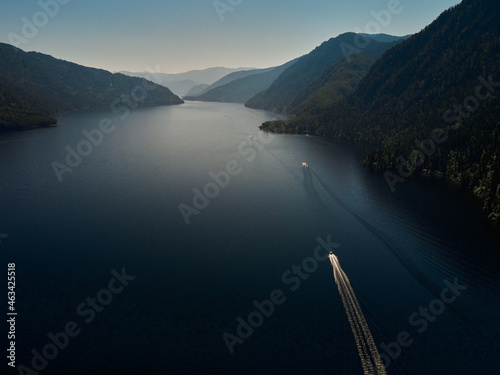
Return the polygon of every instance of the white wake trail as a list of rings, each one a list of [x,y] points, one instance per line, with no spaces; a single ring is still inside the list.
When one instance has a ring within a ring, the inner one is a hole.
[[[329,256],[333,269],[334,277],[350,324],[361,361],[362,367],[365,375],[376,375],[387,374],[384,365],[374,341],[367,323],[353,289],[348,278],[340,266],[338,259],[335,255],[331,254]]]

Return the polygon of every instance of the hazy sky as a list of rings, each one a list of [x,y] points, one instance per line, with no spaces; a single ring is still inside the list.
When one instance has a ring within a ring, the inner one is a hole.
[[[442,11],[460,2],[456,0],[400,0],[399,14],[392,14],[388,23],[376,20],[372,13],[388,9],[388,4],[399,0],[308,0],[135,0],[131,1],[93,0],[44,0],[36,1],[2,0],[0,16],[0,41],[8,44],[14,35],[24,38],[17,40],[21,49],[28,51],[38,51],[84,65],[111,70],[145,71],[148,66],[153,68],[159,65],[161,72],[174,73],[216,66],[235,67],[266,67],[278,65],[309,52],[323,42],[346,31],[365,30],[367,25],[373,26],[369,33],[377,31],[395,35],[404,35],[417,32],[435,19]],[[28,19],[35,27],[25,26]],[[42,3],[52,6],[43,10]],[[218,13],[214,4],[218,4]]]

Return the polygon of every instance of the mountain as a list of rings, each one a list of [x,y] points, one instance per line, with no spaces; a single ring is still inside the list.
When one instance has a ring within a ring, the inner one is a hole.
[[[277,67],[233,73],[223,78],[207,88],[205,92],[200,95],[193,97],[186,97],[186,99],[215,102],[225,102],[244,103],[253,97],[258,93],[266,89],[280,76],[282,72],[298,60],[296,59]]]
[[[254,68],[246,68],[242,67],[238,68],[214,67],[201,70],[192,70],[184,73],[168,74],[165,75],[166,82],[173,81],[178,81],[186,79],[194,81],[200,83],[211,84],[231,73],[240,71],[250,70]]]
[[[43,111],[37,110],[36,98],[18,86],[0,76],[0,130],[9,130],[28,129],[30,128],[56,126],[57,120]]]
[[[187,79],[179,81],[173,81],[169,82],[163,86],[167,87],[175,94],[181,97],[187,94],[191,88],[198,85],[198,83],[194,81]],[[161,84],[163,84],[162,83],[155,80],[156,83]]]
[[[199,84],[194,86],[184,95],[187,97],[193,96],[192,97],[200,95],[206,91],[206,89],[210,86],[207,84]]]
[[[382,171],[391,190],[399,188],[408,177],[429,176],[433,178],[444,178],[473,192],[481,202],[485,213],[491,221],[500,224],[500,65],[500,25],[497,21],[500,16],[500,8],[494,0],[465,0],[441,14],[434,22],[418,33],[386,52],[374,65],[353,94],[316,114],[304,111],[287,123],[262,125],[264,129],[278,128],[288,132],[307,131],[314,134],[382,145],[380,149],[369,154],[364,161],[367,166]]]
[[[275,68],[265,68],[263,69],[254,69],[234,72],[227,75],[218,80],[210,85],[202,94],[211,90],[242,78],[257,74],[269,72]]]
[[[361,54],[372,59],[376,59],[382,55],[386,50],[399,43],[399,40],[388,43],[383,43],[372,40],[363,48],[359,49],[355,47],[359,35],[354,33],[346,33],[340,35],[325,42],[308,54],[302,57],[294,64],[284,71],[274,83],[266,90],[258,94],[245,104],[247,107],[254,108],[272,110],[280,112],[290,112],[293,108],[294,99],[304,91],[307,87],[311,83],[322,74],[324,70],[348,57],[351,51],[357,51]]]
[[[152,72],[135,72],[121,71],[120,73],[130,76],[149,79],[172,90],[175,94],[182,96],[186,95],[192,87],[201,84],[205,84],[210,85],[231,73],[250,70],[254,68],[236,68],[214,67],[201,70],[194,70],[181,73],[172,74]]]
[[[375,60],[371,58],[358,54],[352,54],[349,59],[343,59],[324,70],[322,74],[307,86],[300,94],[295,97],[291,103],[291,113],[300,113],[304,111],[311,113],[319,113],[323,110],[342,98],[346,97],[353,92],[361,80],[369,71]]]
[[[0,43],[0,126],[5,129],[23,129],[36,126],[47,126],[46,122],[56,123],[49,115],[72,110],[92,108],[98,109],[109,108],[114,102],[118,103],[128,95],[133,104],[141,107],[148,106],[179,104],[184,102],[168,89],[141,78],[134,78],[119,74],[113,74],[103,70],[85,67],[36,52],[25,52],[8,44]]]
[[[396,36],[380,33],[382,34],[371,34],[361,33],[359,34],[363,36],[379,42],[392,42],[400,40],[405,40],[412,36],[410,35],[400,36]]]

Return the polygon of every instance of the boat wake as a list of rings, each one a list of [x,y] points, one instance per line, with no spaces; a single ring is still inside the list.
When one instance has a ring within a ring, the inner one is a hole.
[[[364,375],[387,374],[386,370],[371,333],[356,296],[348,278],[342,269],[336,256],[330,253],[329,258],[331,262],[336,283],[350,324],[361,361]]]

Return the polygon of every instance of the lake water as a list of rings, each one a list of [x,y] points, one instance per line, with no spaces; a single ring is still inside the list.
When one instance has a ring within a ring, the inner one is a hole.
[[[271,113],[247,109],[241,105],[188,102],[184,105],[134,110],[125,120],[105,112],[81,112],[60,116],[58,128],[0,135],[0,233],[9,234],[0,244],[0,256],[4,269],[9,262],[16,262],[16,363],[32,367],[33,349],[41,353],[50,340],[48,334],[63,331],[68,322],[74,322],[79,330],[56,354],[48,349],[49,358],[41,374],[309,374],[361,374],[361,362],[329,261],[314,255],[319,241],[341,244],[333,250],[357,295],[375,342],[388,365],[388,374],[500,374],[498,337],[500,297],[498,242],[473,199],[457,189],[443,184],[406,181],[392,194],[383,177],[362,168],[363,148],[303,135],[272,135],[258,132],[261,122],[277,118]],[[105,118],[112,120],[111,128],[91,151],[82,144],[80,150],[89,153],[58,181],[52,162],[66,163],[67,145],[74,149],[86,138],[81,131],[96,129]],[[222,335],[226,332],[236,338],[239,323],[251,314],[255,327],[231,344],[232,355]],[[268,317],[251,313],[257,310],[254,301],[269,300],[274,289],[280,290],[280,303],[268,308]],[[121,289],[109,281],[124,268],[134,279]],[[90,312],[85,300],[97,297],[103,302]],[[206,189],[210,198],[199,198],[193,205],[194,192]],[[196,214],[182,216],[179,205],[191,206]],[[403,335],[404,348],[389,344]],[[213,173],[219,176],[219,186],[214,183]],[[458,284],[453,293],[448,284]]]

